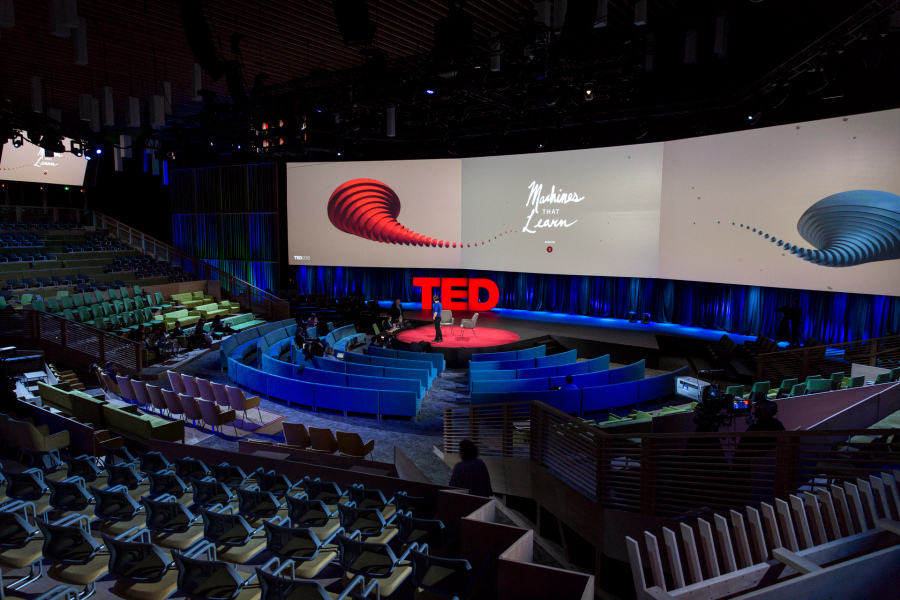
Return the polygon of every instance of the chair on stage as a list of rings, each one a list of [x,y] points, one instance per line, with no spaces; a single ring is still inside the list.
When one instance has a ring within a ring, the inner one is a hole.
[[[462,319],[460,325],[461,330],[464,338],[464,333],[465,329],[471,329],[476,338],[477,336],[475,330],[477,323],[479,313],[475,313],[471,319]]]
[[[453,329],[455,325],[453,316],[452,311],[448,310],[443,310],[442,312],[440,324],[441,327],[449,325],[451,328],[451,336],[453,333]]]

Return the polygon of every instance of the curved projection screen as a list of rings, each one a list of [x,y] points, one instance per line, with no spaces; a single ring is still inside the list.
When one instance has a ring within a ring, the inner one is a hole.
[[[0,155],[0,179],[14,181],[80,186],[83,185],[87,161],[82,157],[78,157],[69,152],[56,154],[52,157],[47,157],[43,148],[32,144],[26,140],[18,149],[10,141],[2,146],[2,155]],[[72,141],[68,138],[63,138],[63,144],[69,148]]]
[[[463,268],[548,273],[646,277],[893,295],[900,295],[900,141],[900,109],[855,116],[660,143],[539,154],[443,160],[289,164],[287,173],[290,264],[347,266]]]

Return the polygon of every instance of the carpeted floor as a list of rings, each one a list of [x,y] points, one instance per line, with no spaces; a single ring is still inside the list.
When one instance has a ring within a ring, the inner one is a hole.
[[[261,398],[262,410],[283,414],[288,422],[302,423],[306,425],[359,433],[365,442],[373,438],[376,442],[373,458],[378,461],[393,462],[393,447],[398,446],[434,483],[445,484],[449,481],[450,469],[433,452],[433,446],[443,447],[443,425],[442,412],[445,407],[468,404],[468,376],[464,370],[450,370],[437,378],[423,400],[421,411],[416,421],[393,419],[378,420],[372,417],[348,416],[319,412],[315,413],[301,407],[289,407],[283,403]],[[225,372],[221,371],[218,352],[214,352],[192,362],[183,369],[183,373],[221,383],[231,384]],[[201,441],[199,445],[232,450],[237,450],[237,439],[226,433],[213,436]],[[243,439],[257,438],[278,441],[283,441],[281,434],[273,435],[256,434]],[[160,379],[160,385],[169,388],[168,382]]]
[[[519,340],[519,335],[513,332],[500,329],[479,327],[476,332],[469,330],[462,330],[458,325],[452,328],[448,327],[442,328],[443,342],[432,342],[435,332],[433,326],[426,326],[404,331],[397,335],[397,339],[406,343],[429,341],[436,347],[481,348],[506,345]]]

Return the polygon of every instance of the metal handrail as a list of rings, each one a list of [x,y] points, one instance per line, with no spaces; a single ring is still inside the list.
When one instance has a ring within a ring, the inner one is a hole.
[[[266,312],[271,320],[282,320],[290,317],[290,304],[284,300],[212,265],[208,262],[190,255],[172,246],[97,211],[92,211],[95,227],[108,231],[113,236],[134,248],[161,260],[182,268],[199,278],[219,281],[222,290],[230,300],[235,300],[244,308],[251,311]]]
[[[894,367],[900,358],[900,335],[833,344],[812,346],[761,354],[757,358],[757,381],[775,381],[793,377],[804,379],[811,375],[826,375],[849,368],[853,364],[861,364],[876,367]]]

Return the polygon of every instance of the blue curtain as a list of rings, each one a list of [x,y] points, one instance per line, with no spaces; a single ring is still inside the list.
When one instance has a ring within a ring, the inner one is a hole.
[[[396,269],[298,266],[295,279],[298,292],[306,294],[323,293],[332,297],[348,296],[358,282],[367,298],[383,300],[399,298],[405,302],[421,301],[421,290],[412,286],[413,277],[460,277],[493,279],[500,289],[499,308],[506,308],[626,319],[629,312],[650,313],[654,321],[719,330],[751,336],[762,335],[773,336],[782,317],[776,309],[790,304],[793,298],[798,298],[805,317],[801,340],[815,339],[825,343],[836,343],[884,336],[900,331],[900,297],[881,296],[655,279],[600,277],[521,273],[429,269]]]

